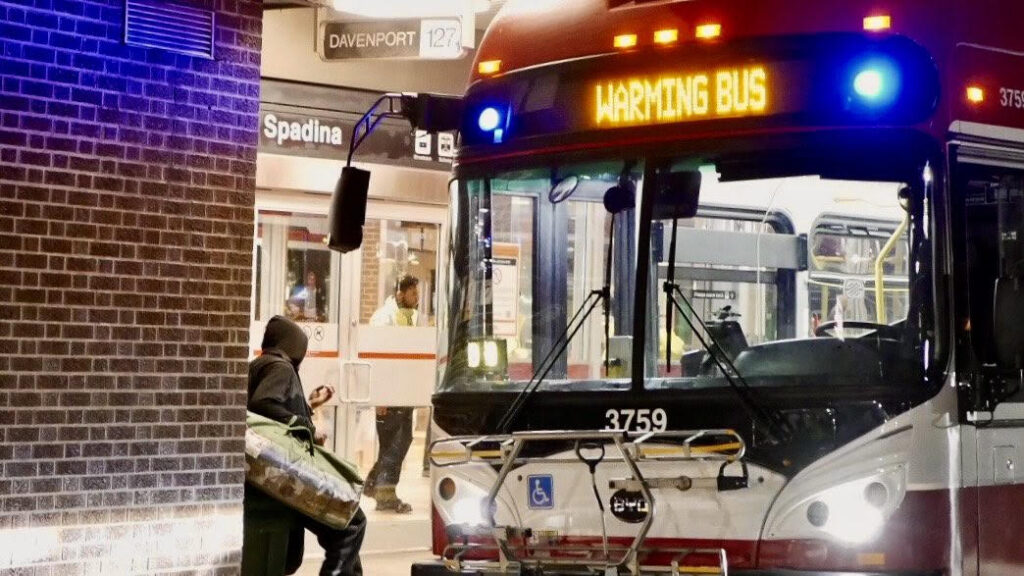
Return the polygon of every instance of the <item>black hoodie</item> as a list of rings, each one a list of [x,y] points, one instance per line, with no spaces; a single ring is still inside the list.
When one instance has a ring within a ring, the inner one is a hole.
[[[297,423],[315,431],[311,418],[312,411],[304,396],[303,388],[297,371],[307,351],[308,339],[299,326],[285,317],[275,315],[267,324],[262,344],[262,354],[249,364],[248,397],[248,411],[288,424],[294,415],[298,417]]]

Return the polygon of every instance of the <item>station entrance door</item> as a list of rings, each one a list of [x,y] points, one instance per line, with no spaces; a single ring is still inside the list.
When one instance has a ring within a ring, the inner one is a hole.
[[[309,337],[309,351],[299,371],[307,394],[324,384],[337,390],[334,399],[316,413],[317,427],[328,431],[327,447],[358,466],[365,478],[377,462],[388,471],[384,476],[398,477],[397,496],[412,506],[412,513],[376,512],[376,501],[364,497],[363,508],[370,517],[364,552],[423,549],[430,545],[430,499],[428,479],[424,476],[424,448],[429,421],[429,404],[436,372],[437,296],[444,275],[440,246],[447,211],[443,207],[372,201],[368,206],[362,249],[342,256],[327,249],[327,199],[274,201],[272,197],[258,203],[253,272],[254,300],[250,342],[253,354],[259,354],[264,325],[273,315],[285,315],[298,323]],[[410,433],[413,440],[403,459],[393,446],[407,443]],[[307,556],[320,551],[315,542],[309,542]]]

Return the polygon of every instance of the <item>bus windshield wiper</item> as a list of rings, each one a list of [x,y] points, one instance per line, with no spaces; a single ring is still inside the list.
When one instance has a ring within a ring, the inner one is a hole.
[[[610,345],[611,281],[613,262],[615,223],[617,214],[633,208],[635,189],[630,187],[627,176],[634,163],[627,162],[620,178],[618,185],[606,192],[604,205],[611,215],[608,252],[604,272],[604,286],[590,293],[567,324],[566,328],[538,366],[538,371],[515,399],[498,424],[499,433],[506,433],[529,399],[542,384],[558,360],[568,347],[598,304],[603,302],[604,332],[604,365],[606,378],[610,367]]]
[[[562,354],[568,347],[598,304],[603,301],[607,303],[610,299],[610,287],[606,285],[600,289],[592,291],[587,297],[567,324],[566,328],[556,341],[539,365],[539,369],[515,399],[509,409],[503,416],[497,427],[498,433],[507,433],[510,426],[531,396],[542,384]],[[606,351],[606,366],[607,364],[607,349]]]
[[[670,255],[668,277],[663,286],[667,302],[677,310],[737,396],[743,406],[753,419],[763,425],[773,440],[783,442],[791,438],[790,426],[778,411],[765,408],[755,400],[753,391],[736,367],[732,360],[697,313],[692,304],[675,282],[675,259],[678,219],[673,219],[673,225],[669,251]],[[666,365],[671,373],[671,348],[669,343],[672,336],[670,319],[675,311],[668,310],[667,328]],[[680,306],[680,301],[686,305],[689,314]]]

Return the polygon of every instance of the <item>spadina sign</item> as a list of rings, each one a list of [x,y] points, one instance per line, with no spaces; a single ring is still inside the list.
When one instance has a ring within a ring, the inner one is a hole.
[[[321,110],[314,116],[309,110],[281,104],[271,104],[269,109],[260,109],[259,151],[263,153],[340,160],[347,158],[350,139],[360,116],[355,113]],[[455,137],[454,133],[431,133],[411,130],[406,121],[383,121],[374,133],[368,137],[359,150],[358,160],[362,162],[410,166],[432,169],[442,168],[447,169],[454,155]]]
[[[379,22],[326,22],[320,28],[319,48],[321,57],[325,60],[392,58],[407,59],[456,59],[463,56],[461,20],[449,19],[398,20]]]
[[[265,140],[275,143],[278,147],[303,146],[311,146],[315,148],[321,146],[340,147],[344,146],[342,126],[330,124],[317,118],[292,119],[286,116],[280,116],[276,113],[270,112],[263,115],[261,131],[261,140]]]

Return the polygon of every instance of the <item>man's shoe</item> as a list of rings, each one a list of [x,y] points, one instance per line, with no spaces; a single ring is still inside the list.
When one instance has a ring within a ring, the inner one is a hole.
[[[408,514],[412,512],[412,506],[409,504],[397,498],[393,500],[377,501],[376,511],[391,512],[402,514]]]
[[[376,494],[376,474],[371,471],[364,481],[363,489],[362,494],[367,497],[374,498]]]
[[[395,487],[391,486],[380,486],[375,490],[377,503],[376,508],[377,511],[393,512],[401,514],[412,513],[412,506],[398,498],[395,492]]]

